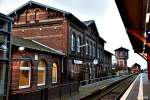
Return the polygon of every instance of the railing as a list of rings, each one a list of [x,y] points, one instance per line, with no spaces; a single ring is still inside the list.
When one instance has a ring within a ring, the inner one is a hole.
[[[111,78],[116,77],[116,75],[109,75],[111,76],[107,76],[93,79],[86,80],[80,81],[80,86],[83,86],[89,84],[95,83],[99,81],[105,80]]]
[[[22,93],[17,93],[10,96],[10,99],[13,100],[35,100],[33,99],[38,100],[66,100],[66,98],[73,96],[77,94],[78,94],[79,90],[79,86],[78,82],[73,82],[75,83],[59,84],[61,85],[48,86],[44,88],[45,87],[42,87],[34,91],[30,91],[25,93],[20,92]]]

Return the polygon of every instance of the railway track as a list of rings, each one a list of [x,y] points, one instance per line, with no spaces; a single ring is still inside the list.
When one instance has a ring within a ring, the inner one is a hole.
[[[102,94],[98,95],[94,98],[92,99],[95,100],[120,100],[121,97],[130,85],[135,79],[137,76],[138,75],[133,75],[135,76],[132,76],[126,79],[111,87],[106,89]]]
[[[80,99],[81,100],[120,100],[120,98],[130,85],[135,79],[137,76],[138,75],[133,75],[120,81],[114,83],[107,87],[102,90],[98,90],[98,91],[84,98]]]

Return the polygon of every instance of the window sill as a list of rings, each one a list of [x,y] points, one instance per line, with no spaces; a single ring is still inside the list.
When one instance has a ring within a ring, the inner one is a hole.
[[[19,86],[19,89],[29,88],[31,86],[27,85],[25,86]]]
[[[44,83],[40,83],[42,84],[37,84],[37,86],[42,86],[46,84]]]

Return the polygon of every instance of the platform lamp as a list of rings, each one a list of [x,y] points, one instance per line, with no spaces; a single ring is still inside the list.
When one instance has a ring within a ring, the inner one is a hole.
[[[11,53],[11,45],[10,43],[11,35],[12,19],[9,17],[1,13],[0,14],[0,100],[8,100],[9,98],[9,90],[10,78],[9,80],[10,74],[10,67],[11,55],[10,57]]]

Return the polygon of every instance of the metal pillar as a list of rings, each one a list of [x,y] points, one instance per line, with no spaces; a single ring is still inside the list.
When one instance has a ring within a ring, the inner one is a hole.
[[[147,62],[147,66],[148,76],[149,81],[150,79],[150,58],[149,60],[150,56],[150,52],[147,53],[147,59],[148,57]]]

